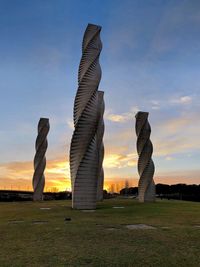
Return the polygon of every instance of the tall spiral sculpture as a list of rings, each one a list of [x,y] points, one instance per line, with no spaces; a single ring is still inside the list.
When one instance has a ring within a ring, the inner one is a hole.
[[[97,201],[99,201],[103,200],[103,194],[104,176],[103,164],[104,152],[104,146],[103,142],[104,128],[104,122],[103,117],[105,108],[104,97],[104,92],[102,91],[98,91],[98,103],[99,121],[97,131],[97,139],[98,157],[98,172],[97,177],[98,181],[97,186]]]
[[[141,111],[136,114],[136,124],[137,146],[137,150],[139,158],[138,161],[138,170],[140,178],[139,179],[138,189],[139,195],[138,194],[139,202],[142,202],[155,201],[155,184],[153,178],[154,173],[155,169],[154,164],[151,158],[153,152],[153,148],[152,144],[150,140],[151,129],[150,125],[148,121],[148,112],[141,112]]]
[[[43,192],[45,184],[45,179],[44,172],[46,165],[46,159],[45,155],[47,148],[48,145],[47,140],[47,135],[49,131],[50,126],[49,125],[49,119],[45,118],[40,118],[38,125],[38,136],[37,136],[35,148],[36,148],[36,153],[34,159],[34,167],[33,184],[33,188],[34,192],[33,195],[33,199],[34,201],[38,201],[43,200]]]
[[[82,56],[79,67],[78,78],[78,88],[75,99],[74,106],[74,125],[75,129],[72,138],[70,150],[70,166],[72,190],[72,207],[76,209],[95,209],[96,207],[98,160],[97,145],[97,135],[96,135],[98,124],[98,94],[97,92],[101,77],[101,70],[99,62],[99,58],[102,48],[102,44],[100,38],[101,27],[93,24],[88,24],[83,38],[82,49]]]

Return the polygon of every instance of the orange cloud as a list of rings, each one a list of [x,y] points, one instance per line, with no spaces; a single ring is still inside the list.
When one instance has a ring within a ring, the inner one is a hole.
[[[105,117],[104,115],[105,119],[106,119],[113,122],[118,122],[123,123],[128,121],[134,118],[134,115],[139,111],[138,107],[132,107],[130,111],[128,112],[127,112],[120,114],[111,113],[110,111],[105,112]]]
[[[122,115],[113,114],[109,114],[107,117],[108,120],[115,122],[124,122],[128,120],[129,119],[128,116]]]
[[[26,162],[13,162],[2,164],[0,166],[0,184],[1,188],[14,189],[26,189],[32,190],[32,178],[34,170],[32,161],[28,161]],[[45,171],[45,190],[47,191],[54,187],[58,187],[58,190],[63,190],[70,189],[69,170],[69,162],[62,160],[48,160]]]
[[[105,168],[123,168],[129,166],[136,166],[137,162],[137,154],[136,156],[133,152],[132,154],[126,154],[128,155],[122,154],[106,154],[105,157],[104,162],[103,164]]]

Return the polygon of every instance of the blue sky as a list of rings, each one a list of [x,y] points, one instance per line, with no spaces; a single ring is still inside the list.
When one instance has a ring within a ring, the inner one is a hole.
[[[135,122],[134,116],[138,109],[150,112],[149,120],[152,127],[152,134],[151,138],[154,145],[154,161],[157,169],[156,176],[158,181],[199,183],[200,167],[199,169],[200,147],[199,135],[200,131],[200,102],[200,4],[198,0],[167,1],[155,0],[138,1],[98,0],[75,0],[71,1],[37,0],[0,0],[0,90],[1,94],[0,103],[1,124],[0,129],[0,186],[5,185],[5,179],[16,185],[20,179],[31,181],[32,171],[32,162],[34,155],[34,145],[37,132],[37,124],[40,117],[49,117],[51,128],[48,138],[49,144],[47,155],[50,170],[52,162],[67,162],[62,171],[51,172],[51,176],[47,172],[46,179],[53,180],[59,172],[59,177],[55,179],[64,181],[69,179],[69,175],[63,178],[63,173],[68,171],[68,151],[73,130],[71,126],[74,97],[77,89],[77,78],[78,68],[81,56],[81,44],[84,31],[88,23],[94,23],[102,26],[101,38],[103,45],[100,61],[103,75],[99,89],[104,90],[106,106],[105,117],[106,130],[104,139],[106,148],[105,167],[106,179],[111,181],[127,179],[137,180],[135,134],[134,126]],[[30,166],[29,172],[22,174],[19,165]],[[16,168],[19,173],[16,177]]]

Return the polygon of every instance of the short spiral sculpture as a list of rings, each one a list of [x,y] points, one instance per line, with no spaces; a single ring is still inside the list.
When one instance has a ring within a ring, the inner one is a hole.
[[[99,201],[103,200],[103,194],[104,176],[104,172],[102,164],[103,164],[104,152],[103,136],[104,134],[104,122],[103,117],[105,108],[104,99],[104,92],[102,91],[98,91],[98,103],[99,121],[97,131],[97,137],[98,155],[98,172],[97,179],[98,177],[97,190],[97,201]]]
[[[34,159],[34,166],[33,185],[33,189],[34,191],[33,196],[33,200],[35,201],[39,201],[43,199],[43,192],[45,184],[45,179],[44,172],[46,165],[46,159],[45,155],[47,148],[48,145],[47,140],[47,135],[49,131],[50,126],[49,125],[49,119],[45,118],[40,118],[38,125],[38,136],[37,136],[35,148],[36,148],[36,153]]]
[[[138,170],[140,178],[139,181],[138,188],[139,196],[138,194],[139,200],[140,202],[155,201],[155,184],[153,178],[155,168],[152,159],[151,159],[153,151],[153,147],[151,142],[150,139],[151,129],[150,125],[148,121],[148,112],[141,112],[141,111],[136,114],[136,124],[137,146],[137,150],[139,158],[138,161]]]
[[[97,180],[98,163],[97,142],[97,135],[96,135],[98,124],[98,94],[97,92],[101,77],[101,70],[99,62],[99,58],[102,47],[100,36],[101,27],[93,24],[88,24],[83,38],[82,49],[82,58],[79,66],[78,81],[78,88],[74,104],[74,125],[75,129],[72,138],[70,150],[70,166],[72,189],[72,207],[76,209],[92,209],[96,208]]]

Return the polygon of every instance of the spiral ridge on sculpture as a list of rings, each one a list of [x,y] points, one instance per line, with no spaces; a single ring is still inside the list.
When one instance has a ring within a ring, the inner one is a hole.
[[[104,154],[104,146],[103,141],[104,129],[105,129],[103,117],[105,108],[104,97],[104,92],[102,91],[98,91],[98,105],[99,121],[97,131],[97,142],[98,160],[98,169],[97,180],[98,178],[97,187],[97,201],[99,201],[103,200],[103,194],[104,176],[103,164]]]
[[[93,24],[88,24],[83,38],[82,49],[82,56],[79,67],[78,78],[78,88],[75,99],[74,106],[74,125],[75,129],[72,138],[70,150],[70,166],[72,190],[72,207],[76,209],[94,209],[96,206],[97,182],[98,161],[97,144],[97,135],[96,135],[98,124],[98,94],[97,92],[101,77],[101,68],[99,62],[99,58],[102,47],[100,36],[101,27]]]
[[[49,131],[50,126],[49,125],[49,119],[45,118],[40,118],[38,125],[38,134],[36,140],[35,149],[36,147],[36,153],[34,159],[34,167],[33,184],[33,188],[34,192],[33,195],[33,199],[34,201],[38,201],[43,199],[43,192],[45,184],[45,179],[44,172],[46,165],[46,159],[45,155],[47,148],[48,144],[47,139],[47,135]]]
[[[140,178],[139,177],[138,190],[138,197],[140,202],[153,201],[155,201],[155,184],[153,178],[154,173],[155,169],[154,164],[152,159],[153,147],[152,143],[150,139],[151,129],[150,125],[148,121],[148,112],[141,112],[141,111],[136,114],[136,124],[137,146],[137,150],[139,158],[138,159],[138,171]]]

